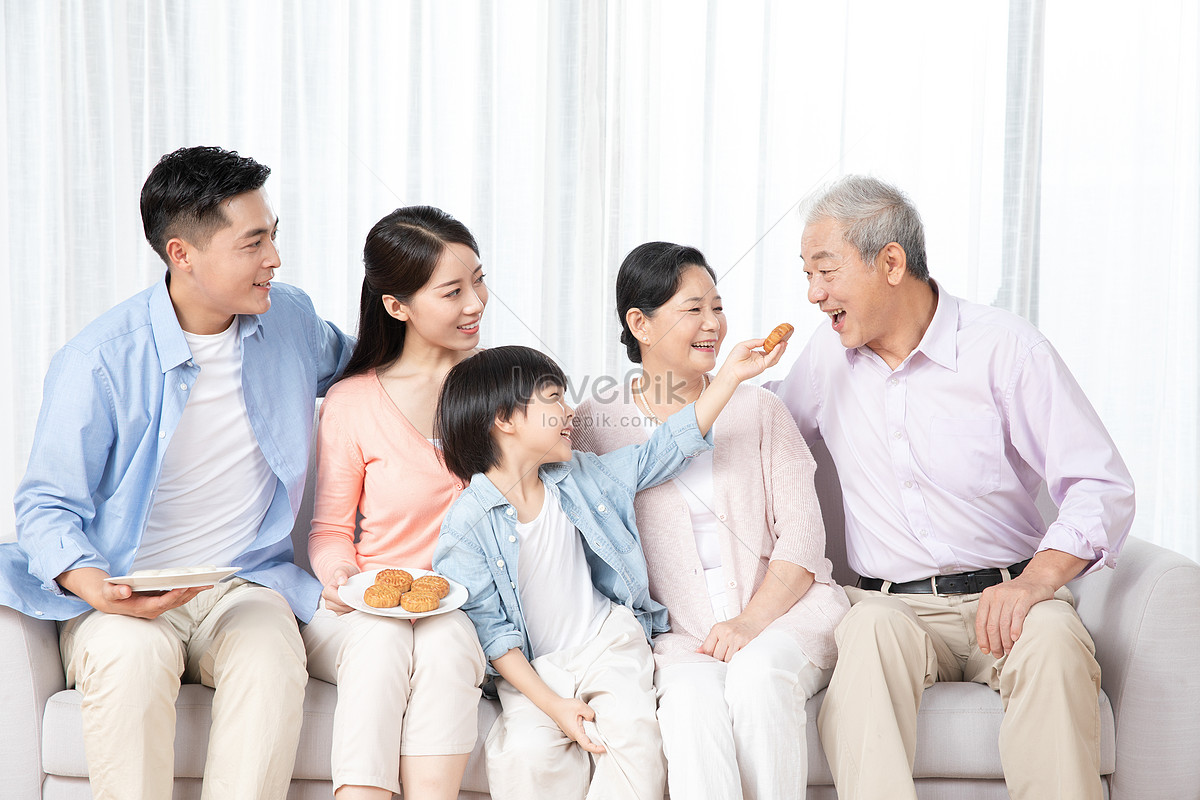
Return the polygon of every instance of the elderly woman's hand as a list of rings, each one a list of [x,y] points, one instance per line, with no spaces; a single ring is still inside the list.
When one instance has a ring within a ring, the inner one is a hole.
[[[749,618],[744,613],[726,621],[715,624],[708,636],[697,651],[728,663],[733,656],[757,636],[767,626],[756,619]]]

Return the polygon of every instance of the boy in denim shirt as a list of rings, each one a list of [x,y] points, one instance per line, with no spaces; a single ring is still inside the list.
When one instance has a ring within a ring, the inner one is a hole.
[[[693,456],[712,448],[710,428],[740,382],[757,375],[782,357],[778,347],[769,355],[753,351],[763,340],[740,343],[700,399],[659,426],[648,442],[601,456],[571,450],[572,409],[564,402],[565,376],[555,362],[528,347],[503,347],[486,350],[456,365],[444,379],[437,422],[448,469],[471,483],[444,519],[433,568],[469,589],[464,609],[476,627],[504,710],[486,740],[489,787],[494,798],[663,797],[665,774],[655,710],[652,656],[648,638],[667,629],[667,610],[649,597],[647,572],[633,515],[635,492],[673,478]],[[588,753],[596,763],[591,781]]]

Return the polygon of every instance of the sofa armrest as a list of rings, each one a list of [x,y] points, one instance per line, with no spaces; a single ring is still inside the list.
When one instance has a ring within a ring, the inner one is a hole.
[[[0,607],[0,741],[0,784],[6,797],[21,800],[40,799],[43,776],[41,755],[43,714],[49,697],[65,688],[65,677],[59,653],[57,629],[54,622],[31,618],[6,607]]]
[[[1106,569],[1078,579],[1068,586],[1076,596],[1079,614],[1095,642],[1103,687],[1114,709],[1117,741],[1116,769],[1110,784],[1110,800],[1136,800],[1177,796],[1180,787],[1200,787],[1200,668],[1200,566],[1185,557],[1135,537],[1129,537],[1114,569]]]

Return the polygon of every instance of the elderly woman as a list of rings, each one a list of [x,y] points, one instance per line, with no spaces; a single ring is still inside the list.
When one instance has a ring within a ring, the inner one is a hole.
[[[816,464],[788,412],[772,393],[743,384],[714,428],[716,450],[695,459],[677,479],[638,494],[634,508],[649,570],[651,595],[670,610],[671,631],[654,638],[655,686],[672,798],[794,798],[807,783],[806,700],[825,685],[835,658],[834,627],[848,609],[847,597],[831,578],[831,563],[824,557],[825,535],[813,481]],[[697,249],[658,241],[634,248],[620,267],[616,291],[623,344],[641,372],[617,398],[590,398],[577,409],[573,438],[577,449],[603,453],[647,438],[650,430],[704,392],[727,329],[713,271]]]

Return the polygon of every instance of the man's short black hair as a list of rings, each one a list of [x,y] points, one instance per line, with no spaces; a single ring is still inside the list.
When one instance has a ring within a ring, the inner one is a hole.
[[[229,224],[220,204],[228,198],[263,187],[271,170],[252,159],[218,147],[201,146],[179,149],[162,157],[145,181],[141,192],[140,205],[145,236],[155,251],[169,266],[166,244],[173,238],[182,238],[201,248],[206,246],[214,233]]]
[[[470,480],[473,475],[486,472],[500,463],[500,451],[490,434],[495,419],[509,420],[516,411],[523,413],[536,393],[548,387],[566,388],[566,376],[553,360],[536,350],[521,346],[503,346],[484,350],[464,360],[450,370],[443,383],[437,409],[436,424],[445,463],[450,471],[464,480]]]

